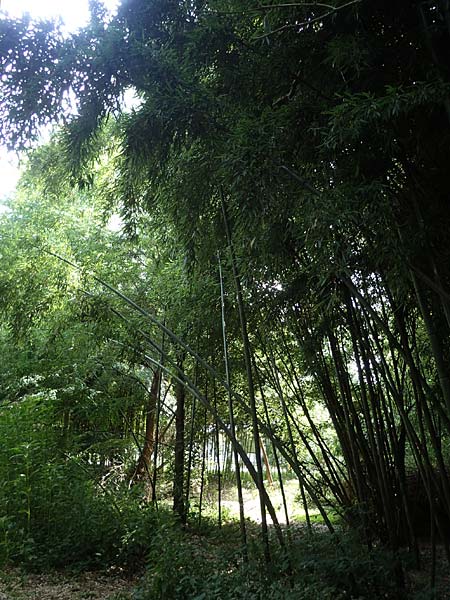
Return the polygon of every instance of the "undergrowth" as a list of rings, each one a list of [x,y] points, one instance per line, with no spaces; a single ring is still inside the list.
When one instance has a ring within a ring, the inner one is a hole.
[[[134,600],[167,600],[172,599],[215,600],[246,600],[267,599],[330,600],[388,598],[399,598],[392,566],[392,556],[380,550],[370,552],[363,548],[356,538],[350,535],[331,536],[328,532],[303,533],[292,542],[287,553],[277,549],[274,541],[270,566],[263,563],[260,542],[255,532],[250,538],[250,560],[247,564],[243,562],[241,552],[237,544],[238,535],[236,525],[224,526],[220,532],[215,529],[205,530],[200,534],[194,530],[182,530],[166,521],[154,535],[148,555],[148,567],[139,589],[135,592]]]
[[[145,570],[141,583],[135,591],[133,600],[254,600],[259,599],[334,600],[386,598],[399,599],[392,554],[380,548],[368,550],[355,535],[341,533],[333,536],[318,526],[310,535],[303,526],[295,525],[287,551],[281,551],[273,539],[271,562],[268,566],[261,559],[263,554],[257,526],[248,522],[250,562],[244,562],[239,542],[239,529],[236,522],[226,523],[219,529],[216,520],[203,518],[200,528],[196,517],[183,529],[168,508],[152,506],[142,502],[143,492],[137,485],[130,490],[123,480],[107,481],[93,477],[87,460],[84,466],[67,451],[59,451],[59,440],[51,438],[42,404],[30,402],[3,415],[0,429],[4,444],[0,454],[0,565],[12,564],[21,565],[28,570],[66,569],[79,570],[105,569],[114,566],[130,571]]]

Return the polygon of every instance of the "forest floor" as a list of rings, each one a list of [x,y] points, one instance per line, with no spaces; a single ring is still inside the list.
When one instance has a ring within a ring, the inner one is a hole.
[[[121,570],[117,568],[94,572],[50,571],[39,573],[27,572],[19,568],[8,568],[0,571],[0,600],[132,600],[134,590],[139,583],[140,575],[129,577]],[[222,505],[225,515],[224,521],[229,522],[231,517],[233,522],[221,529],[221,535],[216,531],[210,537],[199,536],[193,532],[189,535],[189,542],[193,548],[201,548],[203,553],[213,558],[218,548],[226,548],[237,535],[230,536],[230,527],[236,530],[239,511],[235,490],[226,488],[223,492]],[[412,566],[405,572],[408,590],[411,598],[432,598],[429,592],[424,591],[429,588],[432,551],[428,540],[420,540],[422,570],[415,570]],[[305,521],[297,481],[288,481],[285,488],[293,535],[301,535],[306,529]],[[439,544],[437,548],[436,565],[436,597],[442,600],[450,600],[450,575],[443,547]],[[260,520],[259,502],[257,492],[249,487],[244,487],[245,516],[250,520],[248,524],[252,535],[257,536],[259,530],[257,524]],[[274,482],[268,489],[280,522],[283,526],[286,521],[284,513],[282,495],[278,485]],[[311,511],[314,531],[321,533],[327,530],[319,518],[316,522],[316,511]],[[212,515],[216,509],[216,493],[211,493],[207,499]]]
[[[128,577],[116,570],[74,573],[70,571],[47,571],[40,573],[30,573],[18,568],[10,568],[0,571],[0,600],[133,600],[133,591],[140,580],[140,576]],[[425,591],[429,586],[430,558],[431,549],[424,543],[422,550],[423,570],[419,571],[410,569],[407,573],[407,585],[411,598],[432,598],[431,594]],[[442,546],[438,546],[436,588],[436,597],[440,600],[450,600],[450,577]]]
[[[110,572],[103,573],[95,572],[72,573],[55,571],[37,574],[25,573],[19,569],[9,569],[0,573],[0,600],[130,600],[132,590],[138,580],[123,577],[120,573]]]

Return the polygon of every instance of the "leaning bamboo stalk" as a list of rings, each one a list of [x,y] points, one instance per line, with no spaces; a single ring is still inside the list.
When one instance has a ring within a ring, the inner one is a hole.
[[[200,488],[199,501],[199,505],[198,524],[200,525],[201,521],[204,489],[205,472],[206,458],[206,451],[207,429],[207,410],[205,406],[204,413],[203,438],[202,443],[202,450],[201,473]],[[205,394],[207,394],[207,383],[206,385]]]
[[[385,364],[385,360],[378,337],[377,335],[372,335],[385,368],[381,371],[386,377],[386,381],[390,390],[400,416],[405,427],[405,431],[422,481],[427,495],[430,511],[434,512],[435,494],[439,487],[427,446],[427,436],[424,429],[422,412],[426,402],[422,396],[423,392],[420,388],[420,379],[412,378],[415,401],[418,417],[417,422],[419,426],[419,435],[417,434],[414,426],[410,421],[401,392],[397,390],[389,369]],[[399,329],[401,342],[406,346],[404,353],[412,361],[412,356],[403,322],[398,311],[394,311],[397,326]],[[436,525],[444,542],[444,546],[448,560],[450,560],[450,554],[447,541],[441,523],[437,520]],[[373,327],[366,311],[364,311],[369,327]],[[410,373],[414,376],[415,369],[410,369]],[[393,350],[391,345],[391,354]]]
[[[196,400],[195,396],[192,400],[189,436],[188,463],[187,467],[186,480],[186,495],[185,499],[186,507],[186,512],[187,516],[189,515],[190,499],[190,486],[191,478],[192,464],[194,441],[194,427],[196,411]]]
[[[156,491],[157,475],[157,467],[159,448],[159,433],[160,429],[161,407],[162,374],[162,370],[160,373],[158,384],[156,408],[155,440],[154,446],[153,459],[153,468],[152,491],[152,503],[156,505],[157,495]],[[161,346],[162,348],[161,361],[163,364],[164,360],[163,356],[165,345],[165,334],[163,331],[162,336]]]
[[[189,438],[188,461],[186,477],[186,496],[185,500],[186,506],[186,513],[187,517],[189,516],[190,496],[190,488],[192,465],[193,454],[194,440],[194,430],[196,411],[196,399],[194,396],[192,399],[190,425]],[[196,362],[194,373],[194,382],[197,386],[198,378],[198,366]]]
[[[367,300],[350,280],[346,277],[341,277],[341,279],[349,289],[351,293],[358,302],[382,329],[389,340],[392,344],[404,357],[408,365],[412,379],[417,387],[422,393],[425,390],[432,403],[434,408],[442,419],[448,432],[450,432],[450,418],[428,384],[418,368],[411,354],[408,344],[404,344],[402,339],[400,343],[392,333],[388,325],[379,316]],[[393,309],[393,317],[398,325],[399,316],[397,311]],[[389,295],[389,290],[386,290]],[[392,296],[390,300],[392,303]],[[402,334],[401,328],[400,333]]]
[[[353,350],[353,356],[356,364],[361,393],[360,400],[366,424],[367,434],[367,443],[373,458],[374,473],[371,478],[377,493],[373,500],[377,510],[384,522],[386,533],[390,541],[391,548],[395,549],[398,542],[396,532],[397,528],[395,520],[397,516],[397,507],[392,505],[395,501],[395,493],[387,482],[393,480],[385,460],[383,449],[387,435],[385,427],[381,433],[380,426],[385,421],[377,418],[377,405],[371,384],[371,371],[370,366],[365,355],[364,346],[361,341],[362,335],[357,316],[347,291],[345,297],[348,323],[351,335]],[[363,372],[362,361],[364,361],[364,375]]]
[[[265,560],[268,564],[271,560],[270,553],[266,511],[266,505],[264,501],[265,490],[264,486],[262,460],[259,440],[260,438],[256,404],[255,388],[253,376],[250,343],[248,333],[247,319],[244,305],[241,281],[237,268],[236,262],[224,197],[223,190],[221,190],[221,202],[226,236],[236,291],[236,294],[244,353],[244,358],[247,377],[248,388],[252,425],[255,457],[256,461],[257,485],[259,494],[261,518],[261,529]]]
[[[94,274],[90,273],[92,279],[109,290],[166,334],[168,338],[180,348],[188,353],[200,363],[203,368],[238,400],[243,409],[250,414],[251,410],[241,397],[228,386],[221,378],[217,372],[178,336],[163,323],[124,294]],[[246,468],[256,485],[272,519],[277,537],[281,546],[284,547],[284,539],[273,506],[265,489],[259,485],[260,479],[257,471],[251,462],[247,454],[237,440],[232,438],[229,429],[217,415],[219,426],[236,448]],[[182,372],[174,376],[170,368],[164,365],[159,361],[141,352],[143,356],[153,364],[160,367],[168,376],[178,381],[183,381],[186,388],[214,415],[211,404]],[[161,348],[147,333],[133,325],[134,331],[140,334],[150,345],[155,350],[161,354]],[[286,451],[281,441],[273,438],[280,452],[295,471],[296,467],[291,457]],[[48,254],[55,257],[78,270],[83,270],[79,266],[67,259],[49,250],[43,250]],[[109,307],[112,312],[128,323],[128,319],[118,311]],[[170,354],[164,353],[166,359],[176,371],[178,366],[170,361]],[[265,426],[260,424],[263,431]]]
[[[217,254],[218,260],[220,287],[221,303],[221,317],[224,361],[225,371],[225,377],[228,390],[228,408],[230,427],[230,431],[232,438],[232,443],[236,438],[236,428],[235,423],[233,397],[231,393],[231,387],[228,348],[226,330],[225,300],[224,291],[222,267],[219,253]],[[234,444],[232,444],[235,469],[235,475],[239,507],[240,525],[240,530],[244,562],[248,562],[247,535],[246,531],[242,485],[239,461],[239,457]]]
[[[324,478],[336,497],[340,496],[341,481],[345,478],[344,466],[339,464],[317,428],[308,408],[297,372],[290,349],[283,331],[281,331],[281,339],[283,343],[283,350],[287,357],[289,365],[286,364],[283,356],[279,353],[279,357],[283,365],[288,376],[287,380],[284,379],[293,396],[300,406],[308,422],[308,424],[314,436],[314,440],[318,447],[323,460],[329,472],[330,478],[327,477],[314,450],[307,445],[309,454]],[[273,375],[273,382],[278,394],[283,394],[280,378],[279,370],[276,363],[276,359],[272,348],[268,346],[265,353],[269,353],[267,362],[271,367]],[[289,415],[301,438],[304,432],[301,432],[291,414]]]
[[[170,374],[173,380],[183,384],[187,391],[196,396],[199,401],[205,406],[229,440],[233,440],[229,428],[214,409],[212,404],[205,395],[202,394],[185,373],[181,371],[175,361],[171,360],[170,356],[166,354],[166,360],[169,364],[163,367],[166,373]],[[263,491],[263,499],[269,513],[273,522],[275,532],[281,547],[285,546],[284,539],[273,505],[268,494],[264,486]],[[234,444],[239,455],[245,467],[257,487],[259,482],[258,474],[248,455],[238,441],[234,439]],[[153,357],[145,355],[146,359],[153,363],[156,366],[162,367],[160,363]],[[288,455],[285,455],[292,466],[292,461]]]
[[[258,474],[246,452],[236,438],[233,439],[228,428],[207,399],[189,379],[184,372],[180,371],[178,366],[169,354],[165,352],[164,356],[169,365],[163,367],[159,361],[143,353],[146,359],[156,366],[161,367],[175,381],[183,381],[188,390],[201,402],[218,421],[220,427],[233,444],[242,460],[245,467],[249,473],[258,488]],[[263,423],[259,423],[262,431],[271,438],[281,454],[292,468],[298,477],[305,477],[299,464],[286,450],[284,445]],[[280,527],[272,504],[264,486],[263,489],[263,498],[268,511],[271,517],[278,540],[281,546],[285,546],[283,535]],[[303,484],[319,510],[330,532],[334,532],[334,529],[325,511],[314,490],[304,478]],[[139,329],[137,331],[144,337],[149,344],[157,353],[161,353],[161,347],[144,332]],[[241,401],[242,408],[250,415],[250,409]],[[114,309],[112,311],[126,321],[126,317]],[[232,389],[228,386],[229,392],[239,399],[241,398],[234,393]],[[178,372],[178,375],[174,375],[173,371]]]
[[[290,523],[288,507],[280,465],[280,464],[275,444],[272,447],[277,470],[278,480],[282,497],[289,542],[291,541],[290,534]],[[269,427],[271,428],[271,422],[266,399],[261,380],[257,367],[255,362],[255,372],[257,376],[258,383],[263,404],[266,421]],[[268,477],[270,476],[270,467],[267,455],[263,447],[264,455]],[[271,476],[269,482],[272,483],[272,479]]]
[[[179,357],[177,363],[178,371],[180,375],[176,380],[175,389],[176,408],[175,415],[175,440],[174,463],[173,488],[173,510],[178,517],[182,525],[186,525],[186,511],[184,491],[184,466],[185,444],[184,436],[185,432],[185,410],[186,388],[183,382],[183,372],[182,367],[183,361],[183,357]]]
[[[219,426],[216,420],[214,424],[215,444],[215,458],[217,473],[217,481],[218,503],[218,523],[219,529],[222,525],[222,474],[220,456],[220,441]],[[214,380],[213,385],[213,403],[215,411],[217,412],[217,394],[216,383]]]

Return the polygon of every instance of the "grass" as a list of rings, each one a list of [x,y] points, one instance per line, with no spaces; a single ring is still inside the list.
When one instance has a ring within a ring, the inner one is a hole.
[[[293,523],[302,523],[306,520],[305,512],[300,497],[297,479],[289,479],[284,482],[284,490],[288,512],[289,521]],[[256,523],[261,521],[259,498],[257,489],[252,484],[243,487],[244,510],[245,517]],[[239,507],[235,485],[227,485],[222,491],[222,509],[225,519],[239,519]],[[266,489],[270,497],[280,524],[285,524],[286,520],[281,489],[278,482],[274,481],[271,485],[266,483]],[[217,513],[217,490],[211,486],[210,491],[206,496],[207,505],[204,510],[205,516],[212,516]],[[309,512],[312,523],[323,524],[323,519],[318,509],[310,507]],[[337,522],[338,516],[331,510],[329,516],[331,522]],[[192,501],[191,506],[195,506],[195,501]]]

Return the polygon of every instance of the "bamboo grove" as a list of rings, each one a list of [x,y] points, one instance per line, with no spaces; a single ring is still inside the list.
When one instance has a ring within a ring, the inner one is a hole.
[[[117,407],[117,435],[132,442],[137,459],[125,476],[131,488],[144,480],[147,500],[155,505],[169,495],[181,523],[201,518],[210,472],[217,487],[218,519],[222,523],[223,490],[233,480],[239,505],[242,557],[249,559],[242,478],[250,477],[258,492],[265,561],[271,561],[272,530],[279,546],[289,548],[291,510],[284,491],[287,475],[295,478],[308,530],[314,530],[310,512],[317,511],[332,534],[336,515],[359,532],[369,549],[381,542],[397,556],[400,548],[408,548],[420,563],[420,538],[443,545],[448,561],[450,516],[449,442],[450,428],[450,277],[448,180],[450,127],[449,1],[294,3],[214,1],[183,2],[126,0],[113,17],[93,2],[91,24],[68,38],[53,23],[1,19],[0,46],[3,74],[0,82],[2,139],[12,149],[32,145],[42,124],[58,126],[53,142],[31,153],[20,193],[52,198],[53,207],[83,201],[122,217],[123,233],[95,233],[107,243],[110,265],[105,268],[104,251],[82,249],[79,239],[57,244],[46,232],[33,244],[31,229],[4,243],[4,256],[32,252],[69,282],[75,277],[78,308],[72,313],[93,327],[110,361],[90,370],[87,387],[114,396],[111,385],[139,388],[144,396],[134,408]],[[6,330],[13,335],[19,311],[5,275],[3,309]],[[277,480],[283,500],[282,525],[271,498],[271,477]],[[62,431],[75,423],[69,409],[63,411]],[[131,89],[136,103],[128,108],[122,97]],[[3,225],[2,240],[8,240],[8,225]],[[167,492],[166,467],[173,477]],[[395,572],[401,587],[400,561]]]

